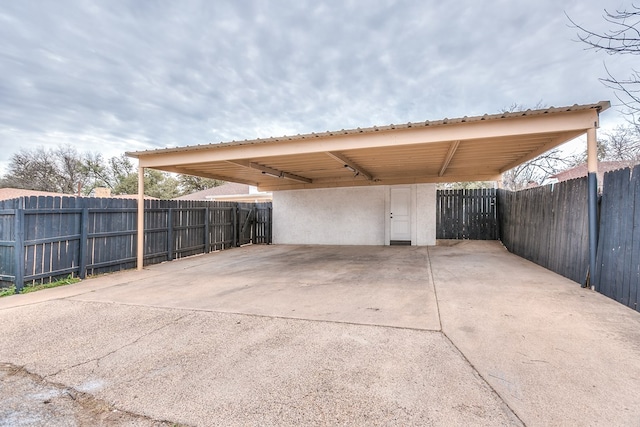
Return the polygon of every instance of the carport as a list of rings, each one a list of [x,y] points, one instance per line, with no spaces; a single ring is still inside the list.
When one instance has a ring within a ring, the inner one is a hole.
[[[599,103],[498,114],[364,128],[172,148],[128,153],[139,160],[138,235],[138,269],[143,265],[144,169],[149,168],[254,185],[261,190],[274,192],[274,243],[385,245],[396,243],[426,246],[435,244],[435,182],[499,181],[502,173],[578,136],[587,135],[589,183],[590,238],[593,249],[590,260],[595,266],[596,148],[596,130],[599,125],[599,113],[610,107],[608,100]]]

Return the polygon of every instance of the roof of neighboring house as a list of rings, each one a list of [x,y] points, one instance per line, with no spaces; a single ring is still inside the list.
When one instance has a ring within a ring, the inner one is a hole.
[[[139,195],[133,194],[123,194],[119,195],[111,195],[105,198],[120,199],[137,199]],[[149,200],[161,200],[158,198],[154,197],[146,195],[145,194],[144,199]]]
[[[15,199],[21,197],[41,196],[62,197],[76,197],[75,195],[71,194],[58,193],[42,191],[22,189],[12,188],[0,188],[0,200],[8,200]]]
[[[22,197],[38,197],[42,196],[47,197],[77,197],[77,195],[33,190],[10,188],[0,188],[0,200],[7,200],[16,199]],[[128,199],[137,199],[138,195],[112,195],[107,198]],[[145,196],[145,199],[150,200],[159,200],[157,197]]]
[[[246,184],[228,182],[221,185],[175,198],[178,200],[206,200],[212,196],[235,195],[247,195],[250,191],[250,186]]]
[[[178,200],[191,200],[200,201],[207,200],[246,202],[267,201],[271,201],[272,197],[272,193],[260,192],[251,192],[250,186],[246,184],[228,182],[221,185],[175,198]]]
[[[223,143],[160,149],[127,153],[128,156],[138,158],[141,167],[248,184],[268,191],[300,189],[486,180],[491,181],[499,179],[501,173],[536,157],[540,154],[584,134],[599,125],[599,113],[610,107],[608,100],[592,104],[476,116],[342,130]]]
[[[632,166],[637,162],[629,161],[600,161],[598,164],[598,180],[601,184],[603,180],[604,174],[611,171]],[[588,174],[587,164],[585,163],[550,176],[552,178],[556,178],[560,182],[587,176]]]

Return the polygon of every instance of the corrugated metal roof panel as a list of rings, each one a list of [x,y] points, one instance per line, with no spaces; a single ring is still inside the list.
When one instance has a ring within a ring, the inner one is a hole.
[[[603,101],[593,104],[577,105],[561,107],[551,107],[542,109],[500,113],[496,114],[456,118],[451,119],[447,118],[440,120],[401,124],[392,124],[384,126],[375,126],[367,128],[345,129],[320,133],[313,132],[309,134],[287,135],[279,137],[260,138],[249,140],[206,144],[132,152],[128,152],[127,156],[136,157],[159,153],[164,153],[210,149],[222,149],[232,146],[275,143],[295,140],[334,137],[351,134],[380,132],[381,131],[396,131],[404,129],[422,127],[442,126],[454,124],[514,118],[526,116],[530,116],[596,109],[599,113],[611,107],[609,101]]]

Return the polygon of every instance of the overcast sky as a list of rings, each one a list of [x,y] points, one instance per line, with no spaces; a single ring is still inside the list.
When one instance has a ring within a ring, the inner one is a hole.
[[[8,160],[19,148],[52,147],[70,144],[80,151],[101,152],[106,158],[130,151],[398,123],[495,113],[513,104],[559,106],[607,101],[618,104],[613,92],[597,80],[605,75],[604,60],[611,73],[628,78],[635,58],[585,51],[564,13],[595,31],[609,28],[602,18],[604,6],[610,9],[630,7],[614,0],[456,1],[267,1],[219,0],[142,1],[138,0],[43,1],[0,1],[0,174],[5,173]],[[623,120],[616,107],[601,115],[603,128]]]

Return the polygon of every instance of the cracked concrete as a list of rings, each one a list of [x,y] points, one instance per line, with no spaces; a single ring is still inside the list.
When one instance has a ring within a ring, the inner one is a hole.
[[[49,379],[77,390],[84,390],[122,410],[145,416],[196,425],[284,425],[361,424],[412,425],[433,422],[440,425],[452,420],[466,424],[487,425],[517,425],[518,420],[439,332],[275,318],[211,312],[198,312],[176,318],[173,309],[153,308],[153,318],[162,326],[136,334],[135,345],[122,345],[107,351],[97,349],[80,363],[69,364],[68,360],[74,358],[66,352],[50,353],[46,362],[35,351],[39,344],[35,342],[20,355],[28,370],[47,373],[49,364],[65,367],[48,375]],[[67,301],[51,301],[47,309],[66,312],[74,327],[67,336],[58,336],[58,347],[65,348],[77,333],[87,337],[89,331],[79,333],[83,326],[74,320],[96,311],[95,303]],[[110,310],[101,314],[105,326],[117,323],[117,319],[131,318],[141,307],[110,305]],[[58,325],[48,322],[49,330],[40,332],[46,342],[59,331]],[[23,314],[32,322],[42,307],[30,306]],[[17,341],[5,340],[9,348],[18,345]],[[12,357],[0,350],[0,358]],[[402,363],[396,358],[402,353]]]
[[[124,412],[105,402],[95,398],[90,394],[73,389],[61,384],[48,381],[37,375],[27,372],[24,368],[5,363],[1,363],[0,368],[0,396],[2,396],[2,405],[0,405],[0,427],[43,426],[105,426],[152,427],[175,426],[172,422],[155,420],[132,413]]]
[[[504,251],[497,242],[468,242],[431,248],[269,246],[242,248],[150,267],[142,272],[125,272],[88,280],[76,285],[0,299],[0,360],[32,373],[41,385],[79,393],[140,422],[163,420],[191,425],[494,425],[629,424],[640,417],[640,409],[633,397],[640,393],[640,363],[633,356],[640,343],[639,314]],[[28,400],[36,411],[41,402]]]
[[[71,370],[90,363],[95,362],[97,367],[100,367],[100,361],[120,351],[129,346],[133,346],[145,338],[163,329],[176,322],[189,316],[186,314],[169,321],[151,330],[140,335],[132,341],[128,342],[117,348],[110,350],[104,354],[95,357],[89,360],[77,363],[77,364],[63,368],[56,372],[42,376],[44,380],[50,377],[56,377],[66,370]]]

